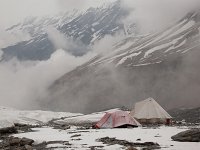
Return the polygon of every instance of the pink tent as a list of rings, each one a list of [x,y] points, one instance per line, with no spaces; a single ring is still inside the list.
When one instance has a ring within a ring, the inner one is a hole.
[[[106,113],[102,118],[95,126],[97,128],[110,128],[125,127],[129,126],[136,127],[137,127],[141,124],[135,120],[130,114],[124,111],[115,111],[117,112],[110,113]]]

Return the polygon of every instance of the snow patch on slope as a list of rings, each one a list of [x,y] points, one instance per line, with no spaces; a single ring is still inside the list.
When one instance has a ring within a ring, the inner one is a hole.
[[[165,43],[167,44],[160,45],[155,47],[151,49],[146,52],[145,53],[144,58],[146,58],[152,53],[156,51],[161,50],[170,46],[171,46],[171,43]]]
[[[116,67],[122,64],[127,60],[129,59],[133,59],[133,57],[137,56],[142,53],[140,52],[136,53],[134,53],[124,57],[117,63]]]
[[[196,22],[192,20],[187,23],[182,27],[172,34],[169,36],[171,37],[175,35],[177,35],[185,31],[194,26]]]

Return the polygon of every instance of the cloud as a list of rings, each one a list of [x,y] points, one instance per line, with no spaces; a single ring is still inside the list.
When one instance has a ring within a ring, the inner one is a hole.
[[[64,74],[70,71],[92,58],[98,53],[105,54],[112,49],[114,43],[124,38],[120,33],[113,36],[105,36],[102,40],[95,43],[93,47],[88,47],[83,44],[80,41],[71,39],[70,37],[66,37],[54,28],[50,27],[47,29],[48,37],[53,43],[56,50],[47,61],[20,61],[16,59],[13,59],[7,62],[0,62],[0,101],[1,105],[16,107],[26,109],[35,108],[39,108],[41,103],[36,100],[38,99],[42,99],[46,102],[45,98],[48,93],[47,90],[50,85]],[[195,8],[199,0],[126,0],[122,0],[122,5],[127,9],[132,9],[132,12],[124,21],[136,22],[139,29],[140,29],[140,33],[145,33],[154,31],[165,27],[180,19],[189,11]],[[97,101],[97,100],[107,98],[105,93],[113,92],[114,97],[109,97],[112,100],[117,97],[119,102],[122,98],[126,98],[132,100],[134,94],[138,94],[141,96],[140,91],[143,88],[137,88],[134,93],[132,90],[133,87],[127,84],[126,80],[114,71],[108,66],[105,72],[109,72],[106,79],[100,74],[94,76],[93,80],[87,76],[85,81],[81,81],[84,88],[80,95],[76,94],[79,92],[75,91],[70,93],[73,97],[68,98],[71,105],[67,106],[66,97],[64,97],[62,103],[59,103],[60,107],[64,106],[73,108],[70,106],[78,107],[81,103],[84,110],[91,108],[86,108],[87,106],[95,109],[100,106],[104,107],[105,103]],[[94,0],[57,0],[56,4],[59,10],[69,10],[73,8],[84,9],[92,6],[96,6],[106,1]],[[7,40],[0,40],[1,46],[13,43],[18,39],[22,40],[20,36],[7,35],[8,36]],[[22,11],[15,16],[19,17],[25,10],[20,8],[19,4],[14,9],[15,11],[11,9],[1,12],[6,12],[10,10],[12,13],[8,14],[7,18],[12,15],[17,9]],[[80,57],[75,57],[70,53],[77,52],[84,52],[88,50],[88,48],[92,51]],[[37,5],[42,4],[42,8],[49,6],[47,1],[43,2],[35,1],[33,9]],[[51,8],[51,7],[44,11],[37,14],[49,13]],[[89,96],[96,100],[96,101],[87,101]],[[90,81],[90,86],[85,88],[86,82]],[[76,98],[81,101],[76,102],[71,98]],[[30,8],[32,3],[29,3],[26,9]],[[34,14],[37,9],[27,14]],[[6,3],[11,5],[15,3],[10,2]],[[141,85],[144,81],[141,76]],[[6,17],[1,19],[1,21],[5,21]],[[113,101],[111,101],[109,106],[113,105]],[[0,58],[3,52],[0,50]],[[96,97],[95,92],[100,94]],[[6,5],[6,10],[10,6]],[[48,104],[49,107],[54,105]],[[28,3],[23,1],[25,5]],[[88,102],[92,105],[87,105]],[[129,97],[126,96],[131,93]],[[77,2],[79,5],[77,8]],[[99,92],[102,88],[103,90]],[[121,78],[121,80],[117,79]],[[77,90],[76,86],[75,90]],[[74,92],[76,92],[74,96]]]
[[[106,64],[92,67],[81,72],[79,70],[75,70],[72,77],[68,78],[68,74],[57,82],[56,82],[49,98],[48,108],[55,110],[66,110],[76,112],[82,112],[86,113],[113,107],[118,107],[121,105],[125,105],[129,107],[133,106],[134,102],[150,97],[153,97],[157,100],[164,106],[170,108],[174,107],[189,106],[188,101],[190,100],[190,106],[194,106],[198,104],[197,100],[199,87],[199,83],[195,83],[191,79],[191,75],[188,75],[188,72],[193,72],[196,68],[191,69],[190,65],[191,63],[189,59],[182,63],[182,58],[176,58],[174,61],[172,57],[169,63],[165,62],[158,66],[156,65],[149,68],[144,67],[136,69],[130,69],[132,68],[124,69],[123,67],[118,70],[113,69],[113,67]],[[195,8],[196,0],[181,2],[180,0],[172,1],[163,0],[162,2],[157,0],[149,0],[148,2],[141,0],[136,0],[134,1],[124,1],[123,6],[129,10],[128,6],[131,6],[133,10],[131,15],[123,21],[129,19],[136,22],[140,28],[141,32],[140,33],[154,32],[162,29],[180,20],[187,13]],[[107,36],[96,44],[93,48],[99,53],[107,55],[109,50],[112,50],[114,43],[121,40],[120,35]],[[198,59],[192,60],[194,64],[198,64]],[[197,75],[194,73],[195,79],[198,79]],[[186,82],[189,86],[186,88],[185,84]],[[184,6],[180,8],[180,4]],[[184,65],[185,62],[187,66]],[[185,79],[180,79],[181,77]]]
[[[100,6],[105,3],[117,1],[118,0],[66,0],[68,1],[64,0],[57,0],[57,3],[60,8],[60,9],[65,10],[77,9],[82,10],[86,9],[90,7],[96,7]]]
[[[147,0],[122,0],[122,6],[126,8],[127,9],[133,9],[132,13],[123,21],[127,22],[134,21],[137,25],[138,29],[140,29],[140,33],[155,32],[153,31],[161,30],[179,20],[186,15],[189,11],[194,10],[200,6],[200,1],[198,0]]]
[[[49,26],[48,28],[47,26],[46,32],[47,30],[48,37],[51,41],[53,44],[56,50],[57,49],[63,49],[67,51],[69,53],[76,56],[81,56],[85,54],[90,50],[90,46],[88,46],[84,44],[78,39],[76,39],[76,40],[71,37],[69,37],[58,31],[56,28]]]
[[[4,48],[15,44],[22,41],[26,41],[30,39],[30,35],[28,33],[20,32],[22,31],[13,33],[7,32],[5,30],[1,30],[0,28],[0,38],[1,36],[0,41],[0,48]]]
[[[93,51],[95,51],[95,53],[103,55],[105,55],[112,51],[113,51],[113,46],[117,43],[119,42],[126,37],[123,32],[117,32],[116,34],[112,35],[106,35],[105,37],[98,41],[96,41],[92,47]]]
[[[31,16],[38,16],[51,15],[59,12],[58,7],[56,1],[58,0],[0,0],[0,19],[1,21],[0,28],[4,29],[14,24],[16,24],[22,20],[26,17]]]
[[[40,109],[44,107],[40,105],[45,103],[49,105],[49,107],[54,105],[49,104],[47,98],[49,93],[48,88],[58,79],[63,75],[68,72],[74,69],[78,66],[86,62],[95,57],[98,53],[104,54],[108,52],[107,50],[111,49],[114,43],[121,40],[124,37],[119,33],[115,36],[106,36],[101,41],[97,42],[91,47],[91,51],[81,56],[77,57],[69,53],[75,49],[84,49],[85,46],[81,45],[76,41],[63,35],[59,31],[52,27],[48,27],[47,31],[49,39],[53,42],[56,50],[51,56],[48,60],[42,61],[20,61],[15,58],[5,62],[4,61],[0,62],[0,101],[1,105],[7,106],[24,109]],[[0,55],[4,55],[2,51],[0,51]]]
[[[54,51],[49,60],[43,61],[20,61],[16,59],[13,59],[8,62],[0,62],[0,101],[1,105],[27,109],[39,108],[40,104],[36,100],[46,96],[47,92],[46,91],[51,84],[57,79],[65,73],[73,69],[77,66],[83,63],[95,55],[91,54],[93,53],[89,53],[82,57],[75,57],[69,54],[65,51],[61,49]]]

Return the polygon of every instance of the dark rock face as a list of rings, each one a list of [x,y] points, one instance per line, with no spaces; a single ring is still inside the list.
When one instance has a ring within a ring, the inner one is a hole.
[[[12,146],[19,145],[21,140],[21,139],[13,137],[14,138],[10,138],[8,142],[10,146]]]
[[[20,142],[20,145],[32,145],[34,141],[31,139],[26,138],[22,138]]]
[[[33,149],[38,150],[46,150],[53,149],[57,149],[61,148],[61,149],[65,148],[66,149],[70,148],[71,144],[67,141],[53,141],[45,142],[45,141],[41,143],[36,145],[33,145]],[[65,146],[63,147],[55,147],[47,148],[48,143],[49,144],[61,144]]]
[[[4,54],[3,58],[6,60],[11,58],[14,56],[21,60],[45,60],[49,58],[52,53],[53,53],[55,49],[53,44],[48,38],[47,34],[46,34],[33,38],[35,39],[31,41],[33,42],[28,41],[24,41],[16,44],[16,45],[9,46],[5,48],[3,48]]]
[[[199,117],[200,111],[200,107],[196,108],[188,109],[173,109],[168,112],[173,116],[173,120],[178,121],[180,121],[185,120],[187,124],[188,123],[200,123],[200,115]]]
[[[53,141],[45,142],[45,141],[41,143],[37,144],[34,144],[34,140],[26,138],[11,137],[9,137],[7,136],[2,139],[4,141],[0,142],[0,150],[34,150],[32,149],[37,150],[43,150],[56,149],[60,147],[57,147],[47,148],[47,145],[50,144],[60,144],[64,145],[64,149],[65,147],[66,149],[70,147],[72,145],[67,141]]]
[[[192,129],[190,130],[189,130],[179,133],[178,134],[171,137],[174,141],[185,142],[200,142],[200,129]]]
[[[17,133],[17,130],[15,126],[11,127],[3,128],[0,129],[0,135],[9,134],[13,133]]]
[[[32,128],[38,128],[42,126],[40,125],[30,125],[24,124],[16,123],[14,124],[16,129],[24,132],[33,132]]]
[[[34,142],[35,141],[27,138],[24,138],[20,139],[22,138],[12,137],[7,137],[4,141],[0,143],[0,149],[7,150],[32,150],[33,148],[32,149],[32,145]]]

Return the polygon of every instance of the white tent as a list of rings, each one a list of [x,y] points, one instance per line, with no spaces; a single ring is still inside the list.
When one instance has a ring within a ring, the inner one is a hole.
[[[134,108],[131,112],[131,114],[134,118],[138,119],[140,123],[168,123],[170,122],[172,117],[152,98],[149,98],[140,102],[136,103]]]

